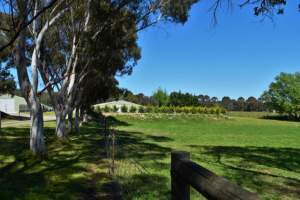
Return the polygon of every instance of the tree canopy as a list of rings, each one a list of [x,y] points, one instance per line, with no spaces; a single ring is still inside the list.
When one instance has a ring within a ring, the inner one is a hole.
[[[16,84],[13,77],[7,69],[1,69],[0,67],[0,94],[6,94],[4,93],[13,94],[16,89]]]
[[[267,91],[264,92],[262,96],[263,101],[267,104],[269,108],[275,110],[280,113],[284,114],[288,114],[291,117],[299,118],[300,114],[300,72],[295,72],[297,73],[282,73],[276,77],[274,82],[271,83]]]

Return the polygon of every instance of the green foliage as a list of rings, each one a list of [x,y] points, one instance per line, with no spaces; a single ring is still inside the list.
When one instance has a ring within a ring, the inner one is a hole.
[[[137,109],[135,106],[131,106],[129,110],[130,113],[136,113]]]
[[[219,115],[222,114],[226,114],[226,110],[223,108],[217,106],[213,107],[208,107],[210,108],[198,106],[185,106],[181,107],[177,106],[178,107],[170,106],[160,106],[162,107],[154,106],[149,106],[145,108],[145,112],[148,113],[171,113],[169,114],[176,113],[195,114],[215,114]]]
[[[159,88],[153,93],[152,98],[158,102],[158,106],[165,106],[167,105],[169,101],[169,97],[165,89],[164,91],[162,88]]]
[[[128,107],[126,105],[122,105],[121,110],[121,112],[126,113],[128,112]]]
[[[6,94],[4,93],[14,94],[14,92],[16,89],[16,85],[13,77],[9,72],[8,70],[0,68],[0,94]]]
[[[101,109],[102,110],[100,106],[97,106],[94,108],[96,113],[101,113]]]
[[[145,108],[145,112],[148,113],[152,113],[154,109],[153,110],[153,106],[148,106]]]
[[[169,105],[178,106],[195,106],[199,105],[198,98],[196,95],[193,95],[189,93],[181,93],[181,91],[177,92],[172,92],[169,97]]]
[[[186,1],[178,0],[168,0],[164,7],[163,8],[162,13],[164,17],[174,22],[179,23],[185,23],[187,20],[189,15],[188,13],[191,8],[192,5],[198,1],[199,0],[184,0]]]
[[[264,92],[261,98],[265,101],[270,109],[273,109],[281,113],[287,114],[292,117],[299,118],[300,116],[300,73],[296,72],[298,73],[290,74],[286,73],[282,73],[276,77],[274,82],[271,83],[268,90]]]
[[[143,106],[139,106],[141,107],[138,107],[138,112],[141,113],[145,113],[145,108]]]
[[[111,108],[109,106],[105,105],[105,107],[103,109],[104,113],[105,111],[106,113],[111,111]]]
[[[113,112],[118,112],[118,108],[115,104],[112,109]]]

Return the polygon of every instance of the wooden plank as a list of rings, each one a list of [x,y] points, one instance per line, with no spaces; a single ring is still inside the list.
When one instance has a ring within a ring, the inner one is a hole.
[[[177,166],[181,161],[183,159],[189,159],[189,153],[187,152],[173,151],[171,154],[171,192],[171,199],[174,200],[189,200],[190,198],[190,188],[189,184],[186,183],[179,178],[181,177],[178,177],[175,171],[175,170]]]
[[[172,173],[175,173],[177,178],[180,178],[182,182],[187,183],[193,187],[204,196],[208,199],[236,200],[257,200],[260,198],[256,194],[246,190],[239,186],[235,184],[230,182],[224,178],[217,175],[205,168],[185,158],[176,161],[176,165],[172,167]]]

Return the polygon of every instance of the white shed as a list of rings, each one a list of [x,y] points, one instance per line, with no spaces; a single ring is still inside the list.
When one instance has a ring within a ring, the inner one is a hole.
[[[18,114],[20,110],[20,107],[27,107],[27,104],[24,98],[17,96],[6,95],[8,94],[4,95],[1,95],[0,98],[0,110],[3,112],[10,114]]]
[[[17,96],[16,95],[12,96],[7,94],[3,95],[0,95],[0,111],[4,112],[8,114],[15,115],[20,113],[21,112],[29,112],[29,110],[27,104],[27,103],[23,97]],[[49,106],[42,104],[42,107],[44,111],[49,111],[53,110],[53,108]]]

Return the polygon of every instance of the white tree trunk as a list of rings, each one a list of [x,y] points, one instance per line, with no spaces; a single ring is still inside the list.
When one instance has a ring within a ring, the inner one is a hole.
[[[67,137],[66,126],[65,122],[66,116],[62,111],[55,111],[56,115],[56,135],[60,138],[65,138]]]
[[[16,66],[19,83],[23,95],[28,105],[31,109],[31,119],[30,142],[30,148],[34,155],[43,155],[45,152],[45,147],[43,127],[43,115],[41,106],[34,91],[28,76],[26,62],[25,51],[25,33],[22,31],[19,36],[16,47]],[[35,79],[31,82],[35,83]]]
[[[83,122],[86,123],[88,122],[88,114],[85,112],[83,115]]]
[[[31,125],[30,144],[30,148],[34,155],[43,155],[45,152],[44,132],[43,125],[43,114],[41,106],[39,102],[37,101],[33,101],[35,102],[32,102],[31,121]]]

